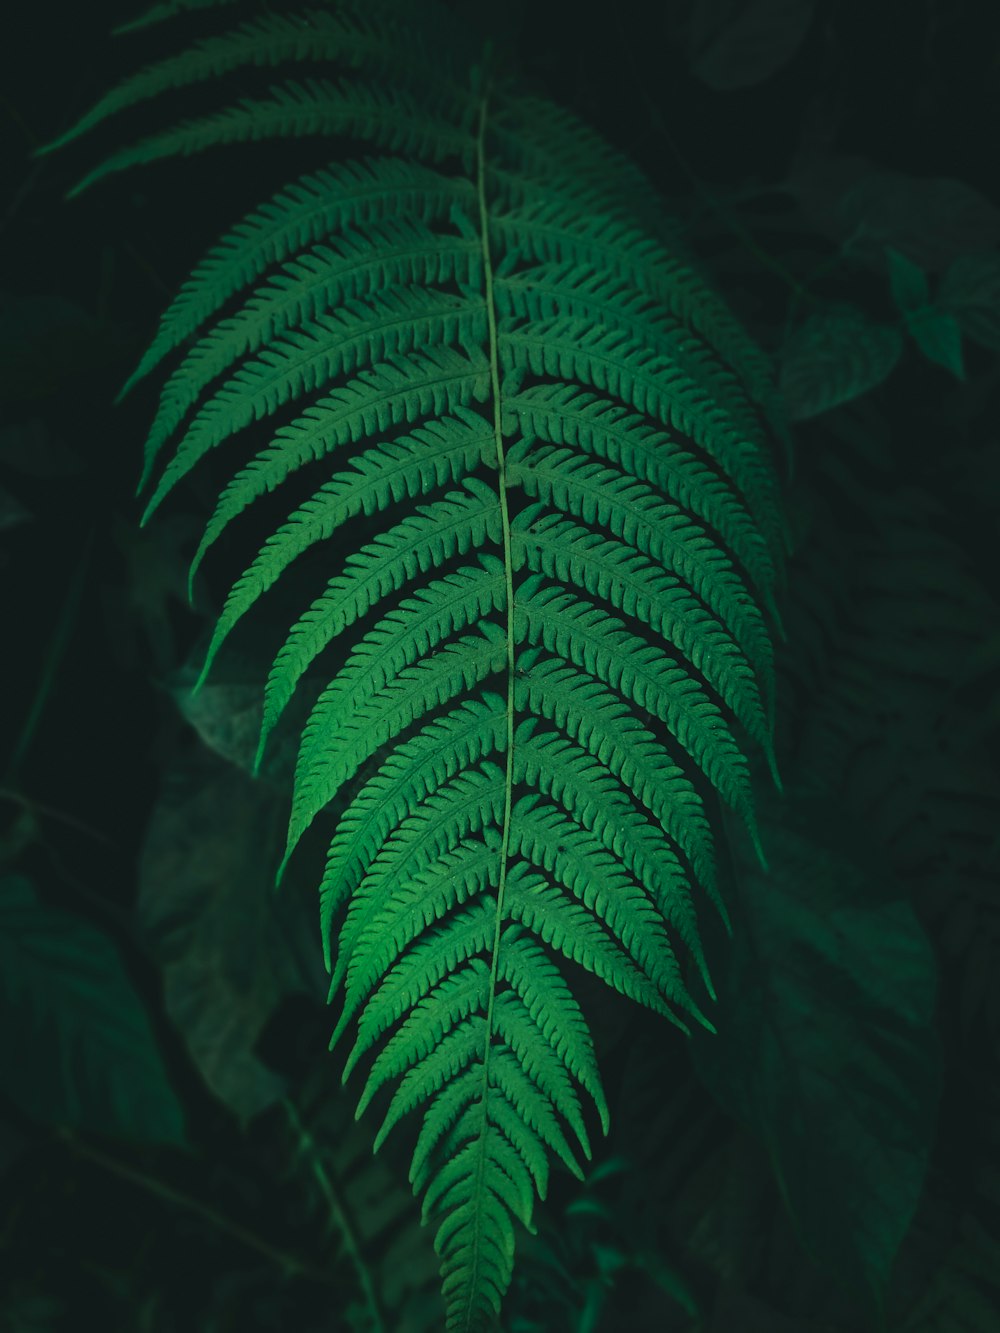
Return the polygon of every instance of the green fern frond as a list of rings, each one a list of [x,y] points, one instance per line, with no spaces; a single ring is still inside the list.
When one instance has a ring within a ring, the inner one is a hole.
[[[456,297],[407,285],[390,294],[373,299],[379,319],[373,320],[368,304],[358,301],[346,301],[338,313],[307,322],[270,342],[257,359],[249,362],[209,400],[194,418],[155,489],[142,518],[145,523],[173,487],[210,451],[241,429],[343,373],[357,368],[369,354],[377,358],[404,354],[434,340],[474,342],[484,320],[484,311],[464,307]]]
[[[325,874],[320,886],[322,931],[328,971],[331,966],[329,946],[333,917],[357,886],[377,853],[410,808],[414,789],[426,799],[457,772],[463,771],[496,749],[501,740],[506,717],[505,701],[497,694],[485,694],[479,699],[467,700],[391,753],[383,766],[357,794],[340,820],[329,849]]]
[[[562,965],[570,961],[687,1031],[685,1013],[711,1030],[681,971],[683,952],[714,999],[696,912],[707,898],[729,922],[718,892],[708,790],[740,815],[759,854],[747,750],[761,748],[772,767],[775,603],[787,540],[769,448],[769,363],[673,242],[674,227],[644,175],[568,113],[521,92],[512,74],[473,54],[450,11],[383,3],[256,18],[149,67],[108,95],[62,142],[135,105],[234,73],[284,80],[119,151],[81,183],[164,157],[270,138],[350,140],[369,156],[319,169],[278,192],[225,235],[184,285],[123,393],[168,358],[172,361],[146,447],[147,518],[191,475],[219,468],[224,478],[191,568],[252,524],[266,496],[288,516],[257,536],[255,557],[231,586],[207,653],[202,678],[237,627],[301,556],[329,566],[305,610],[293,610],[266,684],[258,758],[306,677],[317,687],[299,748],[284,864],[338,792],[343,809],[329,839],[319,901],[332,998],[342,1004],[332,1041],[353,1029],[343,1077],[362,1069],[359,1109],[381,1115],[376,1148],[402,1119],[420,1112],[410,1178],[435,1233],[450,1331],[488,1328],[512,1275],[516,1222],[529,1226],[554,1158],[579,1176],[594,1118],[609,1126],[593,1042]],[[140,25],[213,4],[155,5]]]
[[[582,321],[621,330],[681,368],[694,386],[711,395],[714,409],[724,408],[736,430],[759,446],[765,442],[765,433],[754,410],[748,405],[738,380],[719,360],[712,347],[693,337],[689,328],[615,276],[566,262],[548,265],[536,265],[509,276],[497,284],[497,301],[507,312],[526,318],[554,318],[565,312]]]
[[[569,960],[583,966],[626,997],[663,1015],[687,1034],[688,1029],[666,1002],[656,985],[597,921],[593,912],[559,889],[546,878],[531,873],[527,861],[513,863],[506,884],[506,903],[511,919],[521,924],[533,935]],[[711,1029],[711,1024],[702,1018],[703,1024]]]
[[[680,931],[694,924],[688,912],[687,875],[664,827],[641,816],[605,763],[558,732],[536,731],[535,719],[526,719],[517,735],[519,764],[515,768],[516,779],[535,787],[561,805],[582,827],[594,833],[643,886],[649,896],[663,904],[665,913],[672,918]],[[692,935],[692,946],[696,954],[699,947],[696,935]],[[706,973],[706,984],[712,989]]]
[[[515,394],[509,409],[524,435],[543,439],[550,444],[570,446],[606,461],[664,495],[726,537],[729,548],[746,569],[764,605],[770,610],[774,595],[774,562],[738,491],[718,478],[704,462],[679,442],[647,426],[641,418],[606,400],[578,390],[574,385],[555,383],[539,384]]]
[[[329,707],[330,693],[321,694],[304,732],[299,756],[286,851],[279,874],[307,828],[340,788],[377,750],[411,726],[420,716],[485,682],[492,675],[503,670],[507,654],[507,638],[494,622],[484,621],[480,631],[451,641],[433,655],[402,670],[389,686],[367,700],[364,707],[345,720]],[[338,738],[331,754],[331,734]]]
[[[366,948],[379,944],[381,932],[389,918],[387,904],[393,904],[402,892],[402,885],[413,875],[432,866],[443,851],[462,842],[464,838],[494,825],[502,810],[505,791],[504,770],[486,760],[479,767],[460,772],[425,798],[425,802],[402,822],[371,863],[365,880],[353,896],[340,934],[337,966],[334,970],[332,983],[335,987],[344,976],[355,977]]]
[[[300,178],[238,224],[198,265],[162,318],[157,335],[119,395],[119,399],[176,347],[184,343],[240,290],[247,287],[273,264],[305,252],[310,245],[324,240],[331,245],[352,227],[369,231],[392,217],[426,225],[447,215],[452,206],[460,202],[471,208],[475,197],[469,181],[446,177],[420,164],[388,156],[332,165],[322,171]]]
[[[379,6],[339,1],[337,14],[321,8],[310,8],[298,15],[266,14],[245,22],[225,35],[203,39],[179,55],[150,66],[124,81],[61,137],[45,147],[49,152],[70,142],[112,116],[159,95],[218,78],[246,68],[277,67],[286,63],[329,65],[337,61],[349,68],[367,67],[395,86],[414,85],[425,92],[431,87],[440,96],[445,82],[443,70],[432,63],[432,52],[426,49],[428,34],[422,26],[409,29],[406,45],[387,44],[384,38],[385,6],[381,24],[370,21]]]
[[[408,1012],[440,978],[453,972],[460,961],[484,951],[493,935],[495,916],[488,901],[474,900],[468,908],[453,913],[434,935],[425,935],[395,963],[372,996],[358,1019],[355,1049],[360,1054],[371,1047],[379,1037]],[[357,1057],[352,1050],[347,1063],[353,1068]],[[349,1077],[345,1067],[344,1081]]]
[[[492,438],[482,418],[455,403],[453,415],[415,429],[412,436],[382,449],[371,449],[357,459],[355,473],[335,475],[311,500],[302,505],[262,548],[254,562],[232,587],[213,635],[201,679],[234,625],[292,562],[357,514],[375,512],[392,500],[427,492],[432,484],[461,479],[481,461],[483,451]]]
[[[536,575],[522,585],[514,628],[519,640],[543,644],[549,652],[587,670],[642,709],[660,719],[702,769],[728,805],[740,810],[752,824],[752,806],[746,758],[737,746],[720,710],[707,698],[695,680],[682,667],[591,602]]]
[[[767,721],[753,670],[724,626],[685,588],[678,578],[647,558],[635,546],[570,522],[560,515],[547,512],[544,504],[523,508],[511,525],[512,560],[516,569],[525,568],[580,587],[628,615],[641,619],[655,635],[674,645],[706,679],[751,738],[764,749],[777,780],[771,724]]]
[[[333,987],[344,984],[344,1009],[330,1042],[334,1045],[358,1008],[367,1000],[377,982],[429,925],[444,915],[446,909],[497,887],[501,868],[501,843],[494,826],[488,824],[483,827],[483,841],[464,839],[454,847],[443,852],[411,880],[402,876],[394,902],[371,922],[368,936],[359,939],[359,953],[334,967]],[[490,799],[504,793],[494,787],[488,794]]]
[[[275,661],[266,685],[257,765],[269,735],[287,705],[301,676],[330,641],[369,611],[380,599],[397,590],[418,571],[422,573],[471,548],[500,541],[499,516],[493,491],[474,478],[464,478],[465,492],[452,492],[431,505],[419,506],[415,517],[404,520],[375,543],[362,548],[293,627]]]
[[[619,222],[612,214],[569,215],[564,200],[546,195],[540,182],[539,202],[511,209],[504,215],[490,218],[491,236],[501,249],[516,249],[542,263],[572,263],[626,281],[634,292],[662,305],[667,313],[686,326],[691,338],[701,338],[723,364],[736,373],[753,401],[765,407],[771,400],[773,389],[767,364],[736,323],[688,265],[673,258],[647,233]]]
[[[510,480],[555,510],[571,514],[588,525],[608,528],[614,535],[654,561],[660,568],[673,573],[692,590],[737,642],[767,691],[773,691],[773,654],[761,612],[718,544],[680,508],[664,503],[649,487],[566,450],[536,445],[523,439],[508,454]]]
[[[214,543],[230,523],[257,499],[274,490],[296,469],[327,455],[334,448],[356,443],[376,432],[432,414],[441,415],[450,404],[456,411],[489,398],[489,367],[479,354],[464,356],[446,347],[412,354],[407,362],[397,358],[362,372],[352,384],[335,390],[308,410],[304,416],[278,432],[275,443],[265,449],[227,485],[220,498],[191,566],[195,572],[210,545]]]
[[[349,233],[332,247],[319,245],[292,262],[268,286],[259,288],[239,316],[222,322],[196,344],[163,390],[160,405],[146,444],[147,475],[162,447],[209,384],[248,356],[292,330],[327,318],[343,318],[343,311],[376,284],[444,282],[454,279],[475,280],[479,248],[460,238],[438,238],[421,223],[407,224],[386,222],[369,238]]]
[[[160,94],[218,78],[243,67],[276,66],[288,61],[325,62],[341,54],[351,64],[374,60],[389,53],[376,29],[361,27],[356,15],[347,23],[342,16],[315,9],[302,16],[265,15],[245,23],[226,35],[204,39],[184,52],[145,69],[125,80],[63,135],[45,147],[47,152],[58,148],[94,128],[104,120]]]
[[[537,663],[524,678],[515,680],[515,709],[552,722],[606,766],[658,822],[688,858],[696,878],[710,896],[716,895],[711,833],[700,797],[663,744],[636,718],[632,709],[594,677],[575,670],[557,656]]]
[[[241,0],[159,0],[142,14],[133,19],[117,26],[112,31],[113,35],[122,35],[138,31],[178,17],[184,13],[229,6]]]
[[[471,166],[469,137],[447,121],[424,111],[419,102],[405,91],[306,77],[273,85],[268,99],[242,99],[235,106],[199,119],[181,122],[177,127],[116,153],[82,179],[68,194],[74,197],[108,175],[173,156],[186,156],[224,145],[287,138],[343,136],[366,140],[381,148],[436,163],[457,155],[467,168]]]
[[[750,504],[759,525],[773,537],[776,550],[781,533],[775,511],[775,481],[757,447],[733,434],[720,410],[712,407],[676,366],[616,330],[610,330],[599,324],[582,327],[575,319],[538,319],[507,334],[501,345],[516,368],[525,367],[535,375],[556,377],[580,383],[625,402],[639,413],[644,413],[692,442],[726,467]]]

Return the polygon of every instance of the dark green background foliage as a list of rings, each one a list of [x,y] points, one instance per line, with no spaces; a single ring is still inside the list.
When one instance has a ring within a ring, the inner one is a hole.
[[[688,248],[777,364],[793,427],[785,500],[794,537],[778,659],[778,757],[787,797],[761,809],[770,874],[761,872],[734,826],[722,881],[735,932],[704,939],[720,999],[693,1039],[609,993],[584,994],[613,1120],[582,1185],[557,1171],[534,1237],[524,1237],[502,1321],[514,1333],[630,1329],[690,1333],[994,1333],[1000,1322],[1000,630],[995,533],[1000,473],[1000,179],[980,129],[998,124],[1000,17],[988,4],[759,0],[622,1],[589,16],[562,0],[518,0],[499,19],[454,0],[518,58],[543,94],[579,112],[649,173],[682,223]],[[0,780],[0,1331],[431,1330],[441,1320],[435,1260],[406,1184],[405,1144],[370,1157],[371,1135],[337,1087],[344,1051],[332,1055],[313,888],[322,859],[303,854],[274,896],[297,725],[294,709],[254,781],[262,657],[246,635],[195,697],[189,691],[232,570],[199,577],[188,609],[185,572],[213,494],[197,478],[140,534],[132,494],[152,400],[111,401],[152,336],[155,318],[211,240],[285,179],[316,164],[307,145],[241,150],[120,177],[65,208],[60,199],[94,157],[30,157],[126,71],[165,53],[161,31],[109,41],[105,30],[131,13],[37,2],[7,17],[0,101],[6,191],[0,205],[0,615],[4,626]]]

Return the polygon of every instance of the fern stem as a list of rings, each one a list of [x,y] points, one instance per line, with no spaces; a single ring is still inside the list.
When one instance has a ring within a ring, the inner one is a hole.
[[[488,322],[490,377],[506,589],[507,670],[505,796],[497,888],[496,911],[484,1036],[482,1088],[480,1097],[481,1117],[476,1184],[472,1198],[482,1198],[488,1128],[487,1110],[494,1001],[496,991],[506,875],[509,852],[513,780],[515,660],[514,623],[514,599],[510,519],[507,498],[506,462],[503,444],[498,359],[498,342],[485,187],[485,154],[484,147],[489,91],[488,79],[481,100],[476,144],[477,190],[484,277],[484,291]],[[476,1209],[475,1245],[471,1279],[468,1284],[468,1301],[463,1322],[465,1327],[471,1327],[473,1313],[472,1302],[478,1289],[478,1273],[481,1209]]]
[[[330,1175],[325,1167],[315,1141],[302,1122],[295,1106],[288,1098],[283,1098],[282,1103],[294,1132],[298,1138],[300,1151],[308,1157],[312,1172],[327,1205],[332,1219],[340,1234],[344,1248],[353,1265],[370,1314],[372,1327],[375,1333],[386,1333],[387,1326],[371,1273],[362,1253],[354,1225]]]

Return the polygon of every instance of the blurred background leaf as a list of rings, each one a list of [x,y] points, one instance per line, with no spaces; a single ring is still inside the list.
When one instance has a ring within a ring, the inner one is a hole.
[[[314,996],[322,989],[322,962],[316,926],[299,909],[292,889],[274,892],[274,873],[283,839],[285,811],[273,792],[204,750],[168,769],[147,830],[140,861],[137,920],[163,970],[166,1010],[183,1036],[192,1057],[212,1091],[241,1118],[252,1117],[281,1098],[284,1082],[263,1064],[253,1050],[263,1027],[285,997],[298,992]]]
[[[26,1112],[44,1123],[141,1140],[180,1144],[185,1141],[183,1114],[163,1067],[144,1008],[125,974],[116,950],[98,930],[67,912],[43,905],[25,876],[9,873],[0,876],[0,990],[4,1004],[0,1029],[0,1085]]]
[[[814,0],[695,0],[688,26],[688,51],[694,73],[710,88],[723,92],[746,88],[764,81],[792,59],[812,23],[816,7]]]
[[[809,316],[785,341],[780,354],[779,388],[790,421],[797,422],[815,417],[874,389],[890,375],[902,356],[903,340],[899,330],[889,325],[876,323],[864,311],[843,303],[837,303]]]
[[[805,1250],[820,1263],[869,1288],[880,1309],[894,1259],[918,1204],[935,1129],[942,1073],[933,1022],[936,988],[934,952],[909,903],[873,870],[863,869],[832,849],[835,824],[828,807],[807,812],[790,802],[761,823],[771,871],[742,867],[731,893],[734,933],[729,963],[717,969],[716,1037],[701,1030],[691,1039],[698,1072],[721,1105],[762,1139]]]
[[[1000,253],[994,251],[960,256],[951,263],[943,277],[939,297],[942,307],[954,316],[964,334],[984,347],[994,351],[1000,351]]]

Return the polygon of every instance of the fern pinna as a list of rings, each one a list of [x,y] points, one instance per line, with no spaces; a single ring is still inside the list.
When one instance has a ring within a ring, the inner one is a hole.
[[[193,560],[192,573],[233,524],[252,524],[254,503],[322,471],[321,485],[265,541],[226,599],[206,660],[300,555],[326,551],[330,580],[293,619],[265,686],[261,752],[299,684],[340,634],[349,651],[315,704],[301,738],[285,861],[335,793],[347,792],[321,879],[322,928],[341,1014],[334,1036],[354,1032],[344,1074],[367,1062],[359,1113],[380,1093],[384,1114],[375,1147],[409,1111],[423,1112],[409,1175],[435,1228],[450,1330],[489,1326],[512,1276],[515,1218],[530,1227],[535,1192],[544,1197],[552,1154],[577,1175],[590,1149],[581,1091],[609,1124],[591,1036],[559,963],[567,958],[683,1027],[677,1009],[708,1025],[684,983],[673,940],[679,936],[710,992],[691,890],[719,902],[706,794],[713,789],[755,833],[745,748],[754,741],[772,761],[769,617],[785,538],[767,446],[768,362],[673,247],[671,227],[642,175],[568,113],[522,90],[501,62],[473,49],[446,8],[356,1],[250,18],[125,81],[58,143],[153,95],[259,67],[303,65],[302,74],[118,151],[76,188],[130,165],[249,139],[339,136],[371,151],[305,175],[246,217],[200,263],[169,309],[128,387],[174,355],[146,447],[145,483],[159,471],[145,517],[212,451],[224,447],[235,461]],[[275,416],[269,444],[239,459],[241,433]],[[131,29],[211,2],[157,6]],[[368,536],[341,553],[363,515]]]

